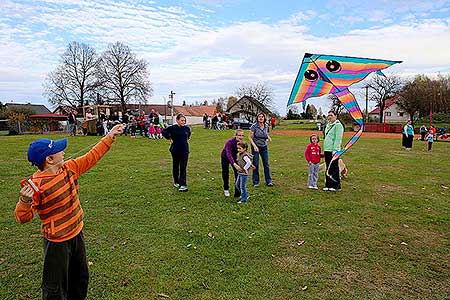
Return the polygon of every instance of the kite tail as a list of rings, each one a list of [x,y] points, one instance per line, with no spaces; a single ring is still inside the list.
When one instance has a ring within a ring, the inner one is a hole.
[[[335,93],[335,94],[352,117],[359,126],[359,129],[352,137],[343,148],[335,153],[330,163],[336,160],[352,146],[358,140],[362,133],[364,128],[362,112],[353,94],[347,89]],[[337,181],[337,179],[333,178],[329,173],[329,167],[327,170],[327,176],[331,178],[332,180]]]

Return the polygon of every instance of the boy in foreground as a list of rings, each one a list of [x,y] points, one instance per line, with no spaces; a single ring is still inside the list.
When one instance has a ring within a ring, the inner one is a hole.
[[[64,162],[64,150],[67,146],[67,139],[63,139],[54,141],[49,139],[38,139],[31,143],[28,150],[28,160],[39,169],[30,177],[31,182],[21,187],[19,200],[14,211],[16,219],[19,223],[25,223],[31,221],[36,211],[41,219],[41,229],[44,239],[44,263],[42,285],[43,299],[86,299],[89,276],[83,232],[83,213],[80,203],[78,192],[78,177],[95,165],[100,158],[109,150],[115,140],[115,136],[122,133],[124,126],[120,124],[113,127],[109,133],[104,137],[86,154],[80,157]]]

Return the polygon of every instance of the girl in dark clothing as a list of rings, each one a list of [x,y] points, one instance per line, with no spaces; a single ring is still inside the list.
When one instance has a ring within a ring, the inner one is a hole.
[[[171,152],[173,160],[173,172],[174,186],[177,187],[180,192],[187,192],[186,172],[189,153],[189,148],[188,141],[191,135],[190,128],[186,124],[186,117],[182,114],[178,114],[176,118],[176,124],[173,125],[166,128],[162,131],[162,135],[167,139],[171,140],[171,145],[169,151]]]

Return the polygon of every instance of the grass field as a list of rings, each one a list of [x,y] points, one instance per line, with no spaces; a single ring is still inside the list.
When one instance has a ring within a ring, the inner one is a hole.
[[[175,299],[450,299],[450,281],[450,143],[435,143],[432,153],[423,151],[423,144],[416,142],[412,152],[402,151],[399,140],[362,138],[344,157],[350,176],[343,183],[343,190],[337,194],[306,189],[307,167],[302,156],[309,137],[277,136],[275,130],[270,148],[270,161],[275,187],[249,187],[250,203],[243,205],[236,204],[236,199],[223,197],[220,168],[220,150],[232,131],[214,131],[194,128],[190,144],[191,152],[188,168],[189,193],[180,193],[172,187],[171,164],[167,140],[153,141],[120,137],[111,150],[94,168],[80,178],[80,197],[84,211],[85,233],[90,271],[89,299],[164,299],[163,294]],[[28,143],[39,136],[0,137],[0,299],[40,299],[40,287],[43,253],[38,217],[28,224],[16,224],[13,213],[18,194],[20,181],[33,173],[35,169],[25,160]],[[94,143],[98,137],[70,137],[66,157]],[[299,240],[306,242],[298,246]]]

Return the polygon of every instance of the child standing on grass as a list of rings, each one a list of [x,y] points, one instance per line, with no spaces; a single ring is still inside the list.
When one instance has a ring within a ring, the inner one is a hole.
[[[240,199],[237,203],[245,203],[249,201],[249,196],[246,189],[246,185],[248,178],[249,169],[252,167],[254,168],[251,155],[247,152],[248,150],[248,145],[245,141],[241,141],[237,143],[238,156],[239,155],[237,162],[238,167],[237,170],[238,172],[236,182],[236,186],[240,193]]]
[[[78,189],[78,177],[93,167],[110,148],[115,140],[115,136],[122,133],[124,128],[123,124],[118,124],[85,155],[75,159],[64,161],[64,150],[67,145],[67,139],[56,140],[44,139],[38,139],[31,143],[28,150],[28,160],[39,169],[30,178],[33,184],[24,185],[20,191],[20,198],[16,205],[14,212],[17,222],[24,223],[31,221],[35,212],[39,215],[41,222],[41,229],[44,239],[44,253],[43,274],[41,287],[43,295],[42,299],[86,299],[88,287],[89,275],[83,231],[83,211],[80,204]]]
[[[324,154],[321,154],[321,148],[319,144],[318,145],[319,139],[315,133],[310,136],[310,142],[307,146],[304,153],[305,158],[308,163],[309,167],[308,182],[308,189],[318,189],[317,183],[318,181],[318,176],[321,156],[322,158]]]
[[[156,139],[156,129],[153,123],[150,123],[148,130],[148,134],[150,139]]]
[[[428,145],[428,151],[431,151],[432,150],[432,146],[434,141],[434,134],[433,130],[430,129],[426,137],[425,138],[426,141]]]

